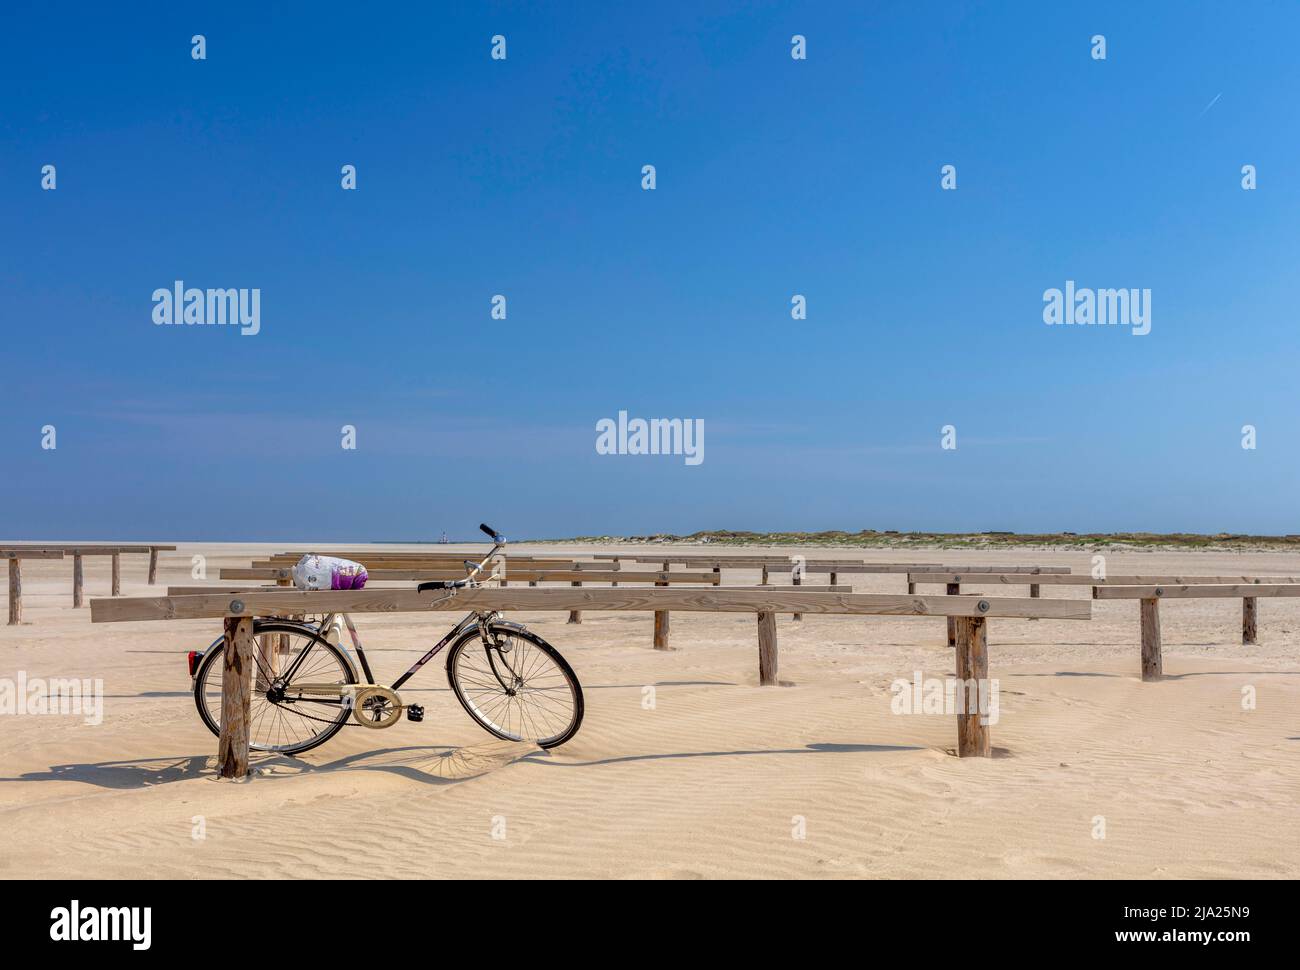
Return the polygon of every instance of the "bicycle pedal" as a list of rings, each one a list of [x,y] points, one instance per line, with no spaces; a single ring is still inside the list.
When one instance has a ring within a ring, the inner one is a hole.
[[[422,722],[424,715],[424,708],[420,705],[409,705],[406,707],[407,719],[412,722]]]

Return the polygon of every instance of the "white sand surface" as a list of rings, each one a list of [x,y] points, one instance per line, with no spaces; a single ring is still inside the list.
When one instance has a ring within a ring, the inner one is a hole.
[[[403,689],[403,698],[426,705],[426,720],[377,732],[351,727],[301,759],[261,756],[248,782],[217,781],[210,767],[217,742],[196,717],[183,655],[219,635],[217,621],[98,624],[71,606],[71,561],[26,561],[24,567],[25,625],[0,628],[0,678],[100,678],[105,692],[102,724],[71,715],[0,716],[0,877],[232,877],[409,876],[706,878],[723,877],[1297,877],[1300,865],[1300,599],[1260,599],[1259,643],[1240,645],[1240,600],[1167,601],[1162,606],[1165,680],[1141,683],[1136,601],[1095,602],[1092,621],[990,620],[990,672],[1002,689],[993,759],[957,759],[953,716],[891,713],[891,683],[918,670],[940,679],[954,672],[942,621],[930,618],[787,616],[778,619],[782,687],[758,687],[755,618],[741,615],[673,614],[670,653],[652,650],[649,614],[585,613],[582,625],[568,625],[564,614],[513,614],[553,643],[573,664],[585,688],[587,713],[580,735],[554,752],[492,739],[467,718],[449,692],[440,658]],[[358,615],[357,622],[378,679],[390,682],[446,631],[455,615]],[[1111,574],[1298,574],[1300,558],[1283,554],[1109,553]],[[150,595],[191,580],[191,555],[206,556],[208,576],[282,547],[208,544],[163,554],[158,588],[146,585],[146,556],[123,558],[124,595]],[[1022,550],[943,552],[842,551],[874,561],[1055,564],[1087,572],[1088,555]],[[905,576],[849,576],[858,592],[904,592]],[[88,597],[108,595],[108,558],[87,560]],[[1043,587],[1044,597],[1087,598],[1088,589]],[[757,571],[732,571],[726,583],[756,583]],[[823,548],[780,552],[837,555]],[[1015,586],[994,595],[1027,595]]]

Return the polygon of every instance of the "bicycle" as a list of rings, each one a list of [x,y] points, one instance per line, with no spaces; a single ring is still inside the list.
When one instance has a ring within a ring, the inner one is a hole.
[[[350,615],[328,613],[318,622],[301,619],[255,619],[253,629],[256,646],[249,728],[251,750],[299,754],[325,743],[351,721],[373,730],[394,726],[405,710],[409,721],[423,721],[423,706],[404,703],[397,690],[449,645],[445,669],[453,693],[469,716],[489,733],[505,740],[534,742],[543,748],[554,748],[570,740],[581,727],[585,701],[576,674],[556,649],[522,625],[504,620],[498,611],[471,611],[389,687],[376,683]],[[201,719],[214,734],[220,735],[224,635],[203,651],[190,651],[189,664],[195,701]],[[478,563],[466,560],[467,576],[459,580],[422,582],[416,587],[420,592],[481,587],[477,577],[505,545],[507,540],[484,523],[479,527],[493,539],[493,549]],[[348,651],[330,639],[338,615],[346,624],[365,678],[362,682]]]

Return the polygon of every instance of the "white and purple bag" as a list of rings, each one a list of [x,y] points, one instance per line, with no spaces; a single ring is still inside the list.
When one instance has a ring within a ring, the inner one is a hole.
[[[362,589],[369,578],[366,568],[361,563],[339,558],[309,554],[303,556],[291,571],[296,588],[307,590],[343,590]]]

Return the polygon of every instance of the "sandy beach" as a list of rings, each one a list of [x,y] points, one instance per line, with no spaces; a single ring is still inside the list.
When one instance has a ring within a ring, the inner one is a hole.
[[[1002,691],[992,759],[956,759],[952,715],[892,713],[893,681],[954,673],[941,619],[908,617],[780,616],[781,687],[758,687],[754,619],[748,615],[673,614],[671,653],[651,650],[651,617],[640,613],[586,613],[578,626],[558,614],[514,614],[563,652],[584,684],[587,717],[576,739],[553,751],[493,740],[466,717],[449,692],[441,659],[427,666],[402,692],[427,708],[426,720],[379,731],[351,728],[301,759],[254,755],[255,773],[245,782],[218,781],[209,767],[218,743],[196,717],[184,657],[221,633],[215,621],[91,624],[89,609],[72,610],[69,561],[24,563],[24,625],[0,628],[0,678],[89,678],[103,681],[102,724],[76,715],[14,714],[0,719],[0,877],[590,877],[1103,878],[1296,877],[1300,872],[1300,657],[1300,599],[1260,600],[1259,643],[1240,645],[1241,600],[1204,598],[1163,604],[1164,681],[1140,682],[1136,602],[1096,602],[1091,622],[1002,620],[990,623],[990,671]],[[392,680],[451,626],[455,614],[359,616],[358,626],[379,680]],[[1286,554],[1109,553],[1111,573],[1295,574],[1300,560]],[[123,595],[158,595],[167,584],[191,583],[191,555],[205,555],[209,577],[285,545],[183,545],[162,557],[158,586],[147,586],[143,556],[123,560]],[[939,552],[837,551],[879,562],[1036,563],[1089,571],[1088,555],[1030,550]],[[857,592],[903,592],[904,576],[851,576]],[[88,599],[108,594],[108,560],[87,561]],[[1089,589],[1043,587],[1043,597],[1087,598]],[[727,583],[755,584],[758,572],[733,571]],[[561,551],[529,544],[520,553]]]

